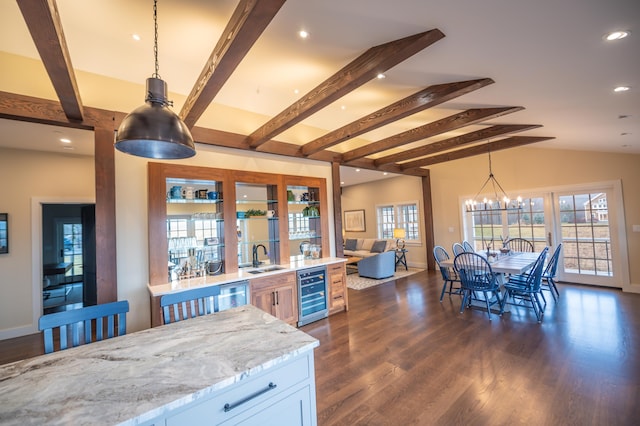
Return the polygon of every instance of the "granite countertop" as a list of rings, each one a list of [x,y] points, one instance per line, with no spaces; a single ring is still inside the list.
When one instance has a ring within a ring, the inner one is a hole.
[[[299,256],[286,263],[278,265],[281,269],[274,270],[257,274],[253,274],[248,271],[261,268],[241,268],[238,272],[232,273],[177,280],[165,284],[153,285],[148,285],[149,294],[153,297],[158,297],[170,293],[196,288],[230,283],[236,281],[245,280],[296,271],[302,269],[318,266],[342,262],[347,262],[346,258],[329,257],[316,259],[305,259]],[[274,265],[265,264],[260,267],[266,268]]]
[[[198,399],[314,348],[319,345],[318,340],[249,304],[218,313],[191,319],[0,366],[0,425],[97,424],[137,424]]]

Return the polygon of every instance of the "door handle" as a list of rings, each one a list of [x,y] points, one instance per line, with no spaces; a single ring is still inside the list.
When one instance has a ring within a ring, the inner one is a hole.
[[[549,246],[552,246],[553,245],[552,240],[552,233],[550,232],[548,232],[548,242]]]

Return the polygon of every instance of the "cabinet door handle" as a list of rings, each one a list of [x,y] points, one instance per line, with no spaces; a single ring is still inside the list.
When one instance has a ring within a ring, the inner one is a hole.
[[[273,291],[272,292],[272,306],[274,306],[278,303],[276,303],[276,298],[277,292]]]
[[[279,305],[279,295],[278,291],[275,291],[275,302],[276,300],[275,304],[278,305]]]
[[[252,394],[236,402],[232,403],[226,403],[224,406],[224,412],[228,412],[237,407],[263,394],[276,388],[278,386],[272,382],[270,382],[267,387]]]

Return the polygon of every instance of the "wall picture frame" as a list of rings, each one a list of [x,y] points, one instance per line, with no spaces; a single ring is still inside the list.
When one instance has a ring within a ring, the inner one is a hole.
[[[365,211],[363,208],[362,210],[352,210],[344,212],[344,227],[346,232],[366,232]]]
[[[0,254],[5,254],[9,252],[8,224],[8,213],[0,213]]]

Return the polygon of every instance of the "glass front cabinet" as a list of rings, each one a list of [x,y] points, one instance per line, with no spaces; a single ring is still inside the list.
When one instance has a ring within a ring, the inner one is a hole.
[[[159,285],[182,279],[237,272],[239,268],[253,268],[271,264],[288,264],[292,259],[329,257],[328,220],[326,182],[325,178],[311,178],[295,176],[150,162],[148,166],[149,285]]]

